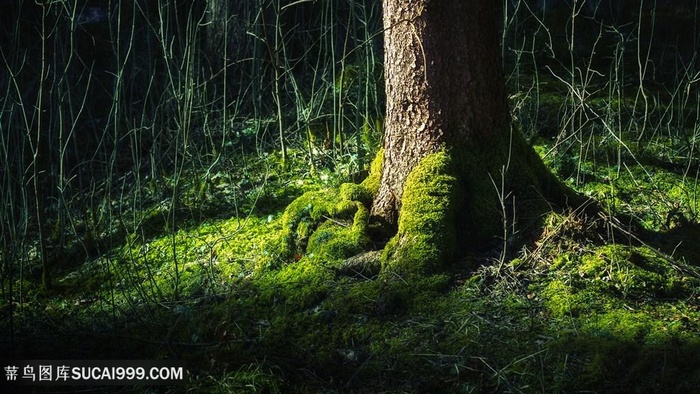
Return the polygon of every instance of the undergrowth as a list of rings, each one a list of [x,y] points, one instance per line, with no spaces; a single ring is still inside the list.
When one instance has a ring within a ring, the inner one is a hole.
[[[539,237],[505,265],[487,264],[475,270],[455,268],[447,275],[408,281],[378,276],[381,257],[364,238],[369,188],[320,181],[278,183],[279,195],[299,195],[286,209],[251,210],[247,215],[195,220],[174,231],[127,234],[120,245],[89,261],[64,268],[56,278],[60,291],[45,294],[26,282],[25,300],[15,306],[16,352],[31,357],[129,357],[185,359],[190,373],[186,386],[171,390],[223,392],[355,391],[360,392],[567,392],[582,389],[624,393],[631,387],[660,392],[689,392],[700,383],[700,302],[696,247],[688,244],[665,253],[665,240],[692,229],[691,211],[681,211],[687,220],[667,225],[663,220],[642,214],[641,202],[657,207],[679,199],[679,188],[688,187],[671,171],[654,167],[652,177],[636,176],[632,164],[616,178],[609,175],[615,170],[598,165],[585,175],[599,180],[583,184],[580,191],[594,195],[610,213],[636,214],[655,235],[654,240],[615,239],[605,232],[605,219],[585,220],[576,211],[551,213]],[[649,168],[637,164],[642,174],[651,174]]]

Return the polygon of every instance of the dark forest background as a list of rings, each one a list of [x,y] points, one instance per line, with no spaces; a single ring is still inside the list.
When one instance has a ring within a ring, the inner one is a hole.
[[[204,177],[220,171],[236,171],[225,159],[254,151],[261,155],[279,151],[284,162],[290,145],[312,165],[342,162],[351,172],[361,169],[368,151],[377,149],[381,109],[381,16],[378,2],[184,1],[145,1],[123,2],[94,1],[2,2],[2,129],[3,165],[2,178],[4,262],[17,261],[33,248],[35,257],[52,260],[82,248],[92,254],[111,232],[127,233],[140,218],[114,226],[114,220],[122,222],[125,206],[119,202],[124,189],[143,191],[129,208],[137,216],[146,189],[153,198],[173,197],[173,205],[186,185],[180,183],[183,171],[202,171]]]

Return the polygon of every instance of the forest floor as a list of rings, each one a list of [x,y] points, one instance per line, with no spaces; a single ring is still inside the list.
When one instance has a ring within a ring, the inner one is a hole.
[[[221,163],[218,170],[182,176],[176,205],[171,197],[134,189],[120,200],[124,206],[117,226],[134,230],[107,229],[95,237],[110,240],[81,261],[66,255],[54,271],[54,289],[42,290],[32,272],[14,283],[16,298],[0,300],[3,334],[2,353],[23,359],[178,359],[186,361],[189,373],[186,385],[169,387],[114,387],[101,390],[119,392],[345,392],[368,393],[454,392],[458,393],[529,392],[695,392],[700,385],[700,246],[698,164],[688,138],[655,135],[653,140],[595,130],[579,135],[537,137],[532,144],[555,173],[577,191],[597,199],[605,209],[598,217],[585,217],[575,208],[549,213],[533,241],[508,254],[498,247],[451,265],[446,272],[417,283],[388,282],[379,274],[379,251],[355,250],[334,241],[331,236],[353,226],[352,215],[337,207],[342,201],[340,186],[348,177],[322,167],[310,172],[306,159],[295,151],[283,172],[275,155],[240,155]],[[292,215],[296,216],[295,252],[283,254],[277,248]],[[300,253],[312,242],[331,245],[333,250],[323,255]],[[309,240],[315,226],[336,230]],[[641,227],[634,233],[621,218],[634,218]]]

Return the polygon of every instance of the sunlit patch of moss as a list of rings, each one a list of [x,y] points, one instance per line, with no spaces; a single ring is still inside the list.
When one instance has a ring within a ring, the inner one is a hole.
[[[544,304],[549,312],[556,318],[561,318],[566,319],[603,311],[619,306],[621,304],[617,300],[601,296],[594,287],[590,288],[582,287],[572,284],[571,279],[565,277],[562,279],[555,279],[549,282],[544,288],[541,293],[544,299]]]
[[[551,269],[555,269],[560,268],[569,264],[573,261],[571,260],[576,258],[575,254],[570,252],[562,252],[562,253],[555,256],[553,256],[552,265],[551,264]]]
[[[258,269],[274,268],[282,263],[298,260],[305,256],[327,263],[335,262],[361,252],[368,244],[367,226],[369,219],[369,207],[374,196],[364,184],[359,185],[347,183],[342,185],[337,189],[326,189],[305,193],[290,204],[286,209],[281,219],[281,230],[272,235],[265,243],[263,256],[258,262]]]
[[[543,289],[542,294],[545,298],[545,304],[551,313],[555,316],[560,318],[568,316],[573,313],[579,312],[571,308],[575,306],[572,295],[573,289],[561,280],[553,280]]]
[[[304,258],[296,262],[284,265],[277,270],[264,273],[256,278],[256,285],[260,290],[260,301],[265,303],[282,304],[292,308],[299,309],[311,308],[321,301],[330,290],[332,286],[333,274],[330,269],[320,264],[316,260],[309,258]]]
[[[279,230],[280,221],[275,219],[273,214],[266,217],[250,217],[243,219],[232,218],[222,222],[212,222],[211,231],[205,239],[207,247],[211,249],[220,263],[220,267],[225,278],[232,278],[241,277],[252,273],[255,260],[261,253],[261,243],[273,233]]]
[[[263,259],[257,263],[259,269],[269,268],[296,257],[298,259],[304,254],[310,237],[325,217],[329,217],[335,212],[335,208],[341,200],[338,195],[327,190],[307,192],[293,201],[285,210],[281,220],[282,229],[269,240],[265,242]]]
[[[371,195],[374,196],[377,194],[380,184],[382,170],[384,157],[384,150],[382,147],[377,153],[371,164],[368,177],[360,185],[367,189]]]
[[[402,205],[398,221],[398,232],[385,247],[383,259],[389,270],[400,275],[419,276],[431,272],[436,272],[439,267],[454,254],[456,238],[453,220],[455,216],[455,199],[457,191],[457,181],[454,175],[450,155],[445,151],[439,151],[423,158],[407,177],[402,198]]]
[[[697,306],[685,307],[682,299],[692,299],[699,285],[698,279],[684,273],[683,269],[650,248],[610,244],[579,253],[569,252],[556,263],[548,266],[550,272],[539,292],[546,310],[553,318],[550,323],[554,338],[549,347],[557,357],[566,357],[568,366],[557,374],[568,374],[573,377],[562,382],[561,390],[583,387],[598,391],[620,391],[625,385],[643,383],[645,387],[671,387],[670,391],[686,391],[692,384],[682,378],[687,373],[697,373],[697,367],[688,368],[689,363],[697,365],[698,358],[694,351],[679,353],[668,349],[681,347],[700,349],[700,329]],[[655,372],[662,367],[666,372],[660,375]]]
[[[616,292],[625,298],[647,299],[655,297],[683,297],[692,293],[694,280],[681,274],[667,261],[657,255],[652,251],[645,247],[634,248],[617,245],[608,245],[601,248],[594,254],[583,256],[578,272],[582,278],[591,279],[601,284],[604,289]]]
[[[281,228],[272,239],[265,242],[264,251],[269,254],[258,261],[258,275],[256,282],[262,293],[261,298],[274,303],[284,299],[285,304],[300,307],[310,307],[328,292],[335,275],[331,268],[344,259],[362,252],[368,245],[367,229],[369,217],[368,207],[364,204],[372,200],[364,186],[344,184],[339,190],[323,190],[315,192],[307,192],[288,206],[281,218]],[[275,257],[277,262],[271,261],[270,256]]]
[[[369,213],[367,208],[362,204],[358,202],[352,202],[351,205],[355,211],[352,222],[348,223],[343,223],[336,220],[328,220],[320,225],[309,238],[306,253],[311,257],[317,258],[325,262],[334,262],[360,253],[366,246],[368,242],[367,231],[367,226],[369,218]]]
[[[641,301],[659,298],[679,298],[691,296],[700,284],[699,280],[681,273],[674,265],[646,247],[633,247],[613,244],[603,246],[580,257],[565,253],[565,258],[560,256],[558,262],[551,266],[553,279],[543,288],[544,301],[552,314],[562,317],[604,312],[623,307],[625,300]]]
[[[370,207],[374,198],[374,195],[370,189],[364,186],[359,184],[349,183],[345,183],[340,186],[339,192],[342,199],[348,201],[358,201],[365,205],[366,207]]]
[[[129,304],[135,298],[140,302],[157,301],[174,297],[187,299],[211,295],[226,290],[232,280],[243,278],[252,274],[254,258],[260,253],[257,247],[271,230],[268,226],[268,218],[249,217],[244,219],[234,218],[224,220],[203,222],[199,227],[186,231],[181,230],[169,235],[146,240],[135,235],[128,236],[125,246],[120,248],[109,268],[113,276],[113,282],[103,282],[102,287],[113,286],[115,281],[120,291],[116,293],[116,299]]]
[[[613,337],[619,341],[632,343],[637,342],[648,344],[657,344],[666,342],[672,337],[673,331],[669,332],[669,325],[665,322],[657,319],[653,316],[650,316],[646,307],[638,311],[633,311],[625,309],[617,309],[605,313],[594,315],[582,321],[581,330],[593,336],[600,337]]]

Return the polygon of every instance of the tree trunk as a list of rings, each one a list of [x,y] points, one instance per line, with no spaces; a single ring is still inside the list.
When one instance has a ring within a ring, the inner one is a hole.
[[[243,1],[215,0],[206,0],[205,38],[203,44],[203,51],[206,57],[210,82],[208,88],[212,93],[212,100],[220,100],[223,94],[232,94],[238,90],[236,85],[238,76],[231,72],[236,69],[230,67],[236,59],[242,59],[250,56],[249,49],[246,43],[246,33],[244,23],[245,13],[256,5]]]
[[[568,193],[548,172],[539,158],[516,130],[512,132],[499,52],[497,16],[499,4],[490,0],[384,0],[385,58],[386,92],[387,101],[383,164],[379,189],[372,208],[373,218],[399,231],[385,251],[388,260],[400,265],[428,266],[438,264],[464,250],[455,245],[468,245],[472,248],[486,247],[517,233],[520,226],[530,224],[547,205],[539,196],[551,197],[561,201]]]
[[[379,194],[374,205],[374,214],[395,224],[406,177],[420,159],[446,145],[457,144],[476,138],[489,138],[494,134],[508,132],[508,114],[498,49],[496,17],[497,4],[489,0],[444,0],[440,1],[416,0],[408,1],[384,0],[386,95],[387,99],[384,166]]]

